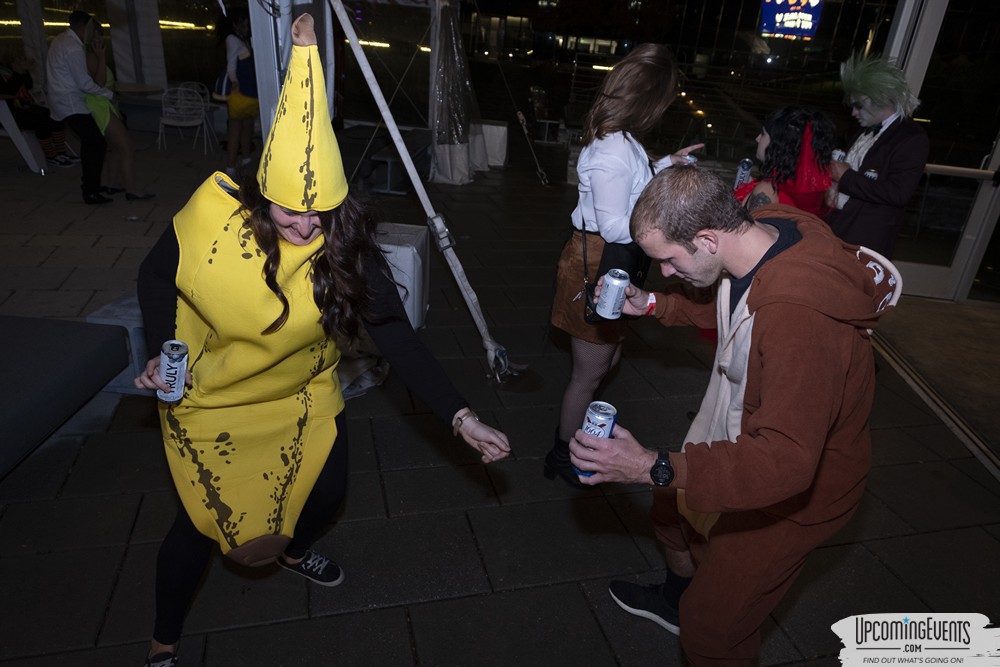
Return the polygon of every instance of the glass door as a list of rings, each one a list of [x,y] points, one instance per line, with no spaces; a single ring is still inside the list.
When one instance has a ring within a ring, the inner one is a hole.
[[[922,102],[913,118],[924,123],[932,144],[929,162],[918,192],[911,200],[893,259],[905,277],[904,290],[907,294],[964,301],[975,283],[1000,214],[1000,190],[993,178],[1000,165],[997,135],[1000,125],[1000,90],[982,83],[983,74],[1000,68],[1000,33],[993,28],[1000,19],[1000,4],[989,0],[967,0],[951,2],[928,0],[907,0],[899,4],[885,53],[902,64],[912,89],[918,91]],[[988,291],[976,290],[976,298]]]

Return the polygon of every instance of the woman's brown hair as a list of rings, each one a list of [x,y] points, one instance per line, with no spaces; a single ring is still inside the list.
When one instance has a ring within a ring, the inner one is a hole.
[[[366,276],[366,258],[375,257],[380,270],[389,271],[375,239],[376,222],[366,207],[349,194],[336,209],[318,213],[325,244],[312,260],[313,298],[321,313],[320,321],[326,334],[332,338],[338,335],[351,339],[357,336],[363,320],[369,318],[371,303]],[[264,281],[282,304],[282,314],[261,333],[270,334],[281,328],[288,319],[289,304],[277,281],[277,271],[280,264],[279,236],[270,214],[270,202],[262,195],[255,178],[244,179],[239,195],[244,213],[244,227],[252,232],[258,246],[265,253]]]
[[[659,121],[676,96],[678,83],[678,72],[672,55],[666,45],[646,43],[636,47],[609,72],[602,83],[596,99],[585,118],[583,140],[584,146],[618,131],[627,131],[641,142],[644,137]]]

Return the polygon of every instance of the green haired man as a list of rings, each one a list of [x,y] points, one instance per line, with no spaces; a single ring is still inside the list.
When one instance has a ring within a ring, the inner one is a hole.
[[[830,172],[837,189],[834,209],[826,218],[835,234],[846,241],[867,247],[888,257],[892,256],[895,240],[902,225],[905,206],[916,190],[929,155],[929,140],[923,128],[911,118],[920,101],[912,92],[901,69],[885,58],[855,55],[841,65],[840,75],[846,102],[861,128],[845,158],[831,164]]]

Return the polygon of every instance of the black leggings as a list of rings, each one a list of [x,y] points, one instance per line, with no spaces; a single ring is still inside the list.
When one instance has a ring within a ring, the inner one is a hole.
[[[215,541],[197,531],[182,504],[171,528],[162,543],[157,557],[156,586],[156,616],[153,635],[155,641],[168,645],[177,643],[180,637],[183,621],[199,583],[207,567]],[[294,531],[292,539],[284,553],[291,559],[301,558],[326,527],[338,509],[345,495],[347,478],[348,444],[345,415],[343,411],[336,418],[337,436],[327,460],[304,506]]]

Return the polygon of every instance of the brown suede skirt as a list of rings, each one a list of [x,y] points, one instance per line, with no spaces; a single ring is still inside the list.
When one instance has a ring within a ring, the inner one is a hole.
[[[624,340],[627,325],[625,320],[609,321],[589,325],[584,319],[584,302],[582,297],[574,300],[583,288],[583,274],[582,232],[574,231],[562,250],[558,263],[557,280],[550,324],[576,338],[595,344],[615,344]],[[595,272],[599,264],[605,243],[598,233],[586,234],[587,242],[588,277],[592,282],[596,280]]]

